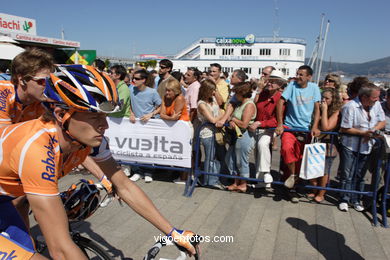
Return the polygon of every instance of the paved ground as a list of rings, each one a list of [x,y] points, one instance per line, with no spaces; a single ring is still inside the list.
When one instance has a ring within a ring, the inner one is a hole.
[[[155,181],[149,185],[140,180],[139,184],[151,198],[160,210],[175,226],[193,230],[204,236],[227,236],[223,239],[234,239],[230,242],[220,243],[202,243],[203,259],[365,259],[390,259],[390,231],[381,227],[374,227],[369,223],[370,215],[359,213],[351,209],[348,213],[340,212],[332,203],[332,196],[327,197],[330,202],[319,204],[309,202],[306,198],[302,197],[299,204],[294,204],[284,199],[283,193],[278,189],[269,192],[257,190],[248,194],[242,194],[203,188],[197,188],[191,198],[182,197],[184,186],[162,181]],[[115,202],[103,209],[99,209],[89,220],[77,224],[77,230],[97,241],[117,259],[141,259],[147,250],[154,242],[154,236],[160,235],[159,231],[129,209]],[[67,175],[61,182],[63,189],[85,175]],[[172,257],[171,253],[176,253],[173,247],[165,251],[168,254],[160,257]]]
[[[150,197],[161,211],[176,227],[190,229],[204,236],[215,237],[229,242],[211,242],[202,244],[202,259],[212,260],[217,259],[235,260],[248,259],[273,259],[277,260],[298,259],[352,259],[390,259],[390,229],[371,226],[371,213],[359,213],[350,208],[348,213],[339,211],[335,205],[337,201],[337,195],[328,192],[326,202],[319,204],[311,202],[302,195],[299,204],[293,204],[287,200],[286,194],[279,186],[267,191],[263,189],[249,190],[248,194],[242,194],[204,188],[196,188],[192,198],[182,196],[185,187],[168,181],[167,174],[157,176],[160,180],[147,184],[142,180],[137,182]],[[154,243],[154,236],[158,236],[160,232],[132,211],[126,206],[122,207],[115,201],[105,208],[100,209],[86,221],[76,224],[76,230],[100,243],[116,259],[140,259]],[[91,175],[72,174],[61,179],[60,186],[64,189],[81,178],[87,178]],[[178,255],[176,249],[172,247],[166,249],[160,257],[173,258]],[[274,155],[272,165],[274,177],[278,177],[279,157]],[[332,169],[332,177],[337,170],[338,161],[336,160]],[[39,232],[35,225],[33,233]],[[367,180],[371,175],[367,174]]]

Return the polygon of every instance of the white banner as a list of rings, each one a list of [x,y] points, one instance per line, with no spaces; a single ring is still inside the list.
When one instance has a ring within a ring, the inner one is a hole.
[[[167,121],[159,119],[151,119],[146,124],[137,119],[136,123],[131,123],[128,118],[108,118],[109,127],[106,131],[105,135],[109,140],[110,149],[115,159],[127,162],[133,162],[151,164],[156,164],[191,168],[191,161],[193,129],[189,122],[181,121]]]

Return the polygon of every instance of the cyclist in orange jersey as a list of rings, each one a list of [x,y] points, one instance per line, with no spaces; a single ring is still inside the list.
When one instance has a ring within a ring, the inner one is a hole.
[[[24,254],[25,259],[44,259],[41,255],[34,253],[33,245],[26,229],[22,224],[21,218],[10,201],[26,194],[32,210],[47,243],[51,257],[55,259],[85,259],[84,255],[71,239],[69,234],[67,217],[58,192],[58,180],[86,158],[89,153],[112,182],[119,197],[139,214],[163,232],[171,236],[181,246],[185,247],[190,254],[196,254],[195,249],[186,237],[191,237],[195,235],[192,231],[177,230],[163,217],[147,196],[136,184],[129,180],[111,155],[104,133],[108,126],[105,115],[119,110],[119,103],[115,85],[109,77],[99,72],[92,67],[80,65],[58,66],[58,72],[51,74],[46,86],[45,93],[48,99],[45,104],[48,108],[47,112],[37,119],[8,126],[0,129],[0,252],[9,257],[21,256]]]
[[[45,111],[41,103],[46,100],[44,93],[46,79],[53,70],[54,68],[52,57],[47,53],[39,49],[33,48],[22,53],[16,56],[12,63],[11,70],[11,81],[0,81],[0,126],[16,123],[38,118]]]
[[[42,115],[45,111],[42,102],[47,101],[44,92],[47,78],[54,69],[54,62],[52,56],[41,49],[33,48],[23,52],[15,57],[12,63],[11,70],[12,74],[11,81],[0,81],[0,127],[7,125],[25,121],[35,119]],[[89,156],[83,163],[83,166],[99,179],[107,191],[111,192],[111,184],[104,176],[103,172]],[[22,215],[27,226],[29,225],[28,216],[29,208],[25,198],[22,197],[12,202],[16,205],[18,210]]]

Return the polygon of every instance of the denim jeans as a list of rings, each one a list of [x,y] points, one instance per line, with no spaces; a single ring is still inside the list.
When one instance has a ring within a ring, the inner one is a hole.
[[[367,171],[368,161],[368,155],[352,151],[345,147],[346,146],[341,145],[340,160],[341,176],[340,183],[340,188],[346,190],[364,191],[365,181],[364,183],[364,178]],[[354,204],[360,202],[362,195],[349,193],[341,193],[341,202],[345,202]]]
[[[204,171],[206,172],[215,173],[219,173],[220,169],[220,162],[215,158],[216,148],[216,143],[213,137],[208,137],[210,138],[201,138],[200,141],[204,148],[205,154],[204,167]],[[203,185],[214,185],[219,183],[219,177],[217,176],[207,175],[203,175],[204,179],[203,180]]]
[[[249,164],[249,158],[250,154],[253,149],[255,144],[254,133],[247,131],[245,131],[240,139],[238,137],[234,145],[229,146],[225,159],[230,175],[238,175],[248,178],[250,173]]]

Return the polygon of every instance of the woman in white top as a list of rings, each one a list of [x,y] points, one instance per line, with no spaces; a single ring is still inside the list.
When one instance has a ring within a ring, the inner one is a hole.
[[[199,90],[197,112],[198,118],[201,124],[208,123],[215,124],[222,116],[218,105],[215,98],[216,88],[216,84],[212,81],[207,79],[202,82]],[[204,171],[212,173],[219,173],[220,166],[220,162],[215,159],[215,154],[216,144],[214,136],[213,126],[207,125],[201,129],[199,136],[200,137],[200,141],[204,148],[205,154],[204,167]],[[206,185],[221,189],[224,187],[221,185],[218,176],[204,175],[203,185]]]

